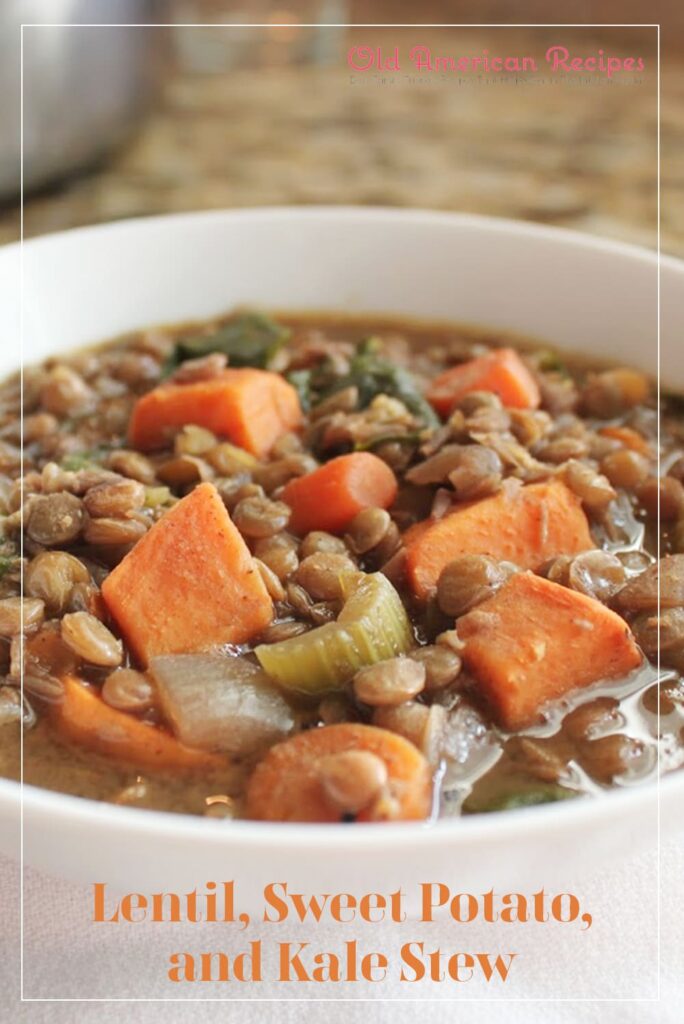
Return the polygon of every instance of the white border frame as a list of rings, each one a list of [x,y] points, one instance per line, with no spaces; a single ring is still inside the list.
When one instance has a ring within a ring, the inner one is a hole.
[[[541,997],[474,997],[442,998],[437,996],[401,997],[305,997],[265,998],[240,996],[172,998],[158,997],[106,997],[25,996],[24,955],[24,731],[21,731],[19,746],[19,1005],[31,1002],[200,1002],[251,1002],[255,1004],[291,1002],[391,1002],[442,1002],[446,1005],[464,1002],[487,1004],[509,1004],[521,1002],[556,1004],[595,1002],[615,1002],[619,1004],[659,1004],[661,989],[660,772],[656,777],[656,996],[620,997],[593,996],[551,998]],[[656,301],[657,471],[660,476],[660,23],[454,23],[297,23],[300,29],[656,29]],[[167,22],[121,23],[23,22],[19,29],[19,367],[20,394],[24,395],[24,222],[25,195],[24,180],[25,165],[24,144],[24,29],[275,29],[292,28],[292,23],[171,23]],[[19,431],[20,471],[24,477],[24,403],[22,399]],[[24,650],[20,658],[20,693],[24,699]],[[659,624],[658,624],[657,676],[660,672]],[[24,530],[20,534],[20,556],[24,556]],[[660,519],[660,501],[658,493],[657,506],[657,523]],[[24,560],[20,580],[24,593]],[[659,587],[657,609],[659,623],[660,599]],[[659,529],[656,555],[660,556]],[[23,486],[20,490],[20,500],[24,506]],[[657,720],[659,732],[660,712],[658,704]]]

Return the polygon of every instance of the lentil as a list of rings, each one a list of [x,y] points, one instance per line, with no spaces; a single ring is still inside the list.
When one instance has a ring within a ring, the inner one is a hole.
[[[61,635],[63,640],[74,653],[90,664],[107,667],[120,665],[123,657],[122,644],[103,623],[87,612],[76,612],[65,615],[61,621]]]
[[[388,775],[385,763],[378,757],[370,752],[358,750],[349,750],[338,754],[330,755],[319,762],[319,777],[326,796],[343,812],[356,814],[368,806],[380,793],[387,782]]]
[[[413,698],[423,690],[427,673],[424,664],[409,657],[396,657],[365,668],[356,673],[353,684],[356,697],[363,703],[373,706],[383,706],[400,704]]]
[[[155,702],[155,696],[153,686],[147,677],[140,672],[127,668],[121,668],[116,670],[107,677],[102,688],[102,698],[109,705],[118,710],[133,713],[142,713],[153,707]]]

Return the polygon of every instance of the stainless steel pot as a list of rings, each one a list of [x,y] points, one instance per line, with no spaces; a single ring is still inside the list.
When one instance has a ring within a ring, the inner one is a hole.
[[[0,7],[0,196],[7,198],[18,195],[20,178],[20,26],[23,21],[24,135],[24,186],[28,191],[95,162],[126,138],[144,113],[160,79],[163,62],[163,30],[137,26],[165,20],[158,0],[49,0],[2,0]],[[111,21],[132,26],[124,28],[76,26]],[[68,23],[63,27],[29,27],[29,23]]]

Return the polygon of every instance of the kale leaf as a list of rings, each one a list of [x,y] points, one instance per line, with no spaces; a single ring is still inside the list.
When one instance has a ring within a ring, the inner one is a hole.
[[[232,367],[248,367],[267,368],[290,335],[290,330],[263,313],[247,312],[224,324],[210,334],[185,337],[178,340],[164,366],[163,376],[167,376],[186,360],[199,358],[214,353],[225,353]]]
[[[359,408],[366,408],[376,396],[383,394],[393,397],[403,402],[407,409],[426,427],[436,427],[440,425],[440,421],[433,409],[421,394],[411,373],[405,369],[392,363],[380,354],[381,343],[378,338],[370,337],[360,343],[350,362],[349,371],[336,377],[317,396],[318,402],[341,390],[353,386],[357,388],[359,396]],[[314,374],[311,383],[314,390],[316,383]]]

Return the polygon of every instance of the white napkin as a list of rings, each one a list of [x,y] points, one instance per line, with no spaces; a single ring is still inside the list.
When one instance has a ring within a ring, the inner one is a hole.
[[[0,906],[3,912],[0,939],[0,1020],[71,1024],[75,1022],[206,1022],[234,1020],[247,1024],[274,1020],[299,1024],[305,1019],[339,1022],[410,1020],[542,1024],[606,1021],[622,1024],[680,1024],[684,1017],[684,835],[661,846],[661,1001],[654,1002],[657,982],[656,852],[624,859],[591,878],[573,882],[574,891],[593,915],[593,927],[585,933],[570,925],[456,925],[448,919],[429,925],[408,922],[401,925],[292,927],[289,933],[260,924],[239,935],[219,925],[92,924],[92,890],[25,870],[24,958],[25,995],[49,999],[191,999],[191,1007],[181,1002],[35,1002],[18,1007],[19,869],[12,861],[0,860]],[[174,950],[235,952],[259,937],[263,940],[266,967],[274,963],[273,946],[281,940],[310,941],[316,949],[338,950],[347,938],[357,938],[360,947],[386,951],[393,969],[384,983],[284,984],[267,979],[259,984],[173,984],[166,979],[168,955]],[[426,948],[448,951],[515,951],[519,954],[506,983],[399,982],[399,951],[404,942],[423,940]],[[310,1002],[311,998],[355,1001]],[[222,1002],[195,1002],[200,996]]]

